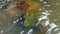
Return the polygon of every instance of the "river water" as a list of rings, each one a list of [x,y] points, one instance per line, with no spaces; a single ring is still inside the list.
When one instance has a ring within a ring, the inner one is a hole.
[[[36,10],[40,12],[40,16],[39,19],[38,19],[40,22],[41,20],[45,20],[45,25],[46,25],[46,27],[48,27],[47,31],[43,33],[39,33],[40,32],[34,31],[32,28],[28,27],[29,28],[21,29],[21,27],[17,26],[17,24],[14,22],[17,18],[18,15],[20,15],[18,10],[18,12],[15,12],[15,11],[17,11],[17,10],[13,10],[13,12],[10,10],[11,12],[6,12],[6,11],[3,11],[3,8],[2,9],[0,9],[0,34],[60,34],[60,4],[59,3],[60,3],[60,0],[33,0],[33,1],[36,1],[39,2],[41,5],[40,8]],[[1,2],[0,2],[1,3]],[[1,4],[0,4],[1,5]],[[0,7],[1,8],[1,7]],[[14,13],[13,13],[14,12]],[[11,15],[12,14],[12,15]]]

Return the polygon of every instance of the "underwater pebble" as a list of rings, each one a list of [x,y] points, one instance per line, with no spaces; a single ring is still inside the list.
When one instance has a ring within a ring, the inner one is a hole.
[[[46,16],[50,15],[49,11],[45,11],[47,12],[42,12],[43,15],[48,15]]]
[[[7,0],[7,2],[11,1],[12,0]]]
[[[15,15],[18,16],[18,14]]]
[[[59,5],[59,3],[51,3],[54,5]]]
[[[55,5],[60,5],[57,3],[55,3]]]
[[[54,19],[51,21],[57,21],[59,19]]]
[[[60,16],[57,17],[60,19]]]
[[[22,20],[22,18],[19,19]]]
[[[43,6],[49,7],[52,6],[47,4]]]
[[[3,33],[5,31],[0,31],[0,33]]]
[[[40,2],[43,2],[43,0],[40,0]]]
[[[13,23],[16,23],[16,21],[13,21]]]
[[[20,21],[18,20],[17,18],[16,22]]]
[[[47,4],[47,2],[43,2],[43,4]]]
[[[52,12],[52,10],[49,10],[49,12]]]
[[[0,8],[2,8],[2,5],[0,5]]]
[[[40,7],[39,11],[43,10],[41,9]]]

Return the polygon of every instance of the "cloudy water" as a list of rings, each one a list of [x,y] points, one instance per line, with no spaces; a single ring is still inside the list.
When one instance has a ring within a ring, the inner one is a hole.
[[[13,5],[13,3],[10,3],[10,0],[8,0],[7,1],[5,0],[4,2],[3,0],[0,0],[0,34],[60,34],[60,4],[59,3],[60,3],[60,0],[31,0],[39,3],[40,5],[38,6],[38,9],[32,11],[39,11],[33,14],[32,12],[31,15],[28,15],[28,13],[25,16],[20,17],[22,13],[23,15],[24,11],[22,11],[21,9],[14,8],[16,5]],[[42,26],[41,25],[39,26],[39,24],[44,23],[42,24],[43,26]],[[8,6],[9,9],[6,8],[7,7],[7,5],[10,5]],[[38,29],[41,28],[41,31]],[[31,8],[27,9],[29,11],[29,9],[31,9]],[[36,13],[38,14],[36,15]],[[39,16],[37,16],[39,14]],[[31,19],[29,20],[29,18]],[[27,24],[26,22],[28,22]],[[32,22],[31,24],[30,22]],[[35,18],[35,17],[37,17]],[[26,20],[24,21],[24,20]],[[33,26],[31,27],[31,26]],[[36,26],[34,27],[34,26]],[[42,28],[42,27],[44,27]],[[38,5],[38,4],[37,5]],[[33,7],[33,6],[32,6]],[[34,7],[35,7],[35,6]],[[22,11],[22,12],[21,11]],[[30,13],[29,13],[30,14]],[[32,16],[31,15],[32,15]],[[31,17],[30,17],[31,16]],[[33,18],[32,17],[33,17]],[[37,18],[37,19],[36,19]],[[35,20],[36,19],[36,20]],[[35,22],[36,22],[36,23]],[[45,28],[44,28],[45,27]]]

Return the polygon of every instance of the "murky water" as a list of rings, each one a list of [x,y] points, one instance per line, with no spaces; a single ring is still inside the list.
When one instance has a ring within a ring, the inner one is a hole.
[[[60,3],[60,0],[33,0],[33,1],[36,1],[39,2],[41,5],[39,9],[36,10],[39,11],[40,15],[41,16],[40,19],[42,18],[43,21],[45,20],[47,21],[46,23],[49,22],[49,25],[46,26],[50,28],[47,29],[49,31],[42,33],[41,34],[60,34],[60,4],[59,3]],[[18,15],[20,16],[20,10],[19,11],[16,8],[13,9],[13,12],[11,11],[12,9],[10,11],[3,11],[3,8],[2,9],[0,9],[0,34],[22,34],[23,33],[23,34],[29,34],[30,29],[31,31],[30,34],[32,33],[32,34],[40,34],[40,32],[35,31],[32,29],[32,27],[24,28],[19,26],[18,24],[15,23],[14,21],[19,18],[17,17]],[[51,25],[53,23],[54,25]],[[51,29],[50,31],[49,29]],[[44,17],[46,17],[44,18]],[[51,28],[51,27],[53,27]],[[1,5],[1,4],[0,4]],[[13,13],[14,12],[14,13]],[[42,16],[43,15],[43,16]],[[43,18],[42,17],[43,17]],[[49,20],[49,21],[48,21]],[[57,25],[57,26],[56,25]],[[55,27],[56,26],[56,27]],[[23,28],[23,29],[22,29]]]

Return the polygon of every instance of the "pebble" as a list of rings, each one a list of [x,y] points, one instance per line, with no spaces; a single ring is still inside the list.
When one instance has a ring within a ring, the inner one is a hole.
[[[0,31],[0,33],[3,33],[5,31]]]
[[[13,23],[16,23],[16,21],[13,21]]]
[[[43,0],[40,0],[40,2],[43,2]]]
[[[40,7],[39,11],[43,10],[41,9]]]
[[[47,2],[43,2],[43,4],[47,4]]]

